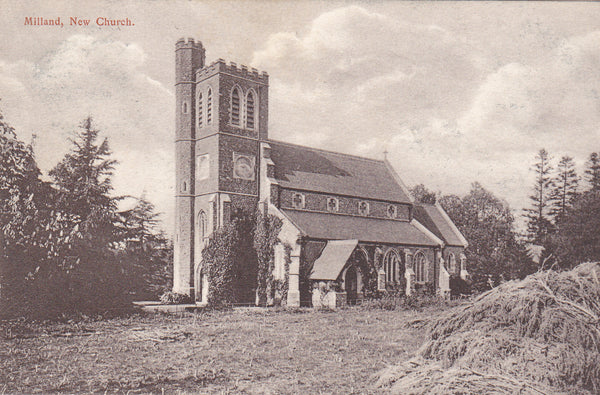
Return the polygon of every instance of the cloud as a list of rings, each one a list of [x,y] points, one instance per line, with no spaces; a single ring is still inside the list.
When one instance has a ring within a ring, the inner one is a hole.
[[[115,158],[120,161],[114,179],[115,193],[140,195],[145,191],[148,198],[156,204],[158,210],[172,215],[173,155],[172,151],[173,105],[173,93],[159,82],[149,77],[145,72],[147,55],[138,44],[111,40],[104,40],[85,35],[73,35],[62,42],[52,51],[35,63],[0,64],[0,86],[4,95],[2,103],[9,120],[21,134],[21,138],[28,140],[28,133],[36,133],[36,150],[38,162],[44,170],[48,170],[57,163],[69,147],[68,140],[84,118],[91,114],[102,136],[108,137]]]
[[[600,31],[565,38],[553,46],[544,46],[536,59],[502,62],[500,57],[485,59],[490,55],[479,51],[465,38],[438,25],[420,25],[392,18],[355,6],[330,11],[314,19],[303,34],[281,32],[271,35],[264,47],[254,54],[253,65],[269,71],[271,76],[271,136],[283,136],[294,141],[379,158],[386,149],[391,161],[409,184],[424,183],[448,193],[465,193],[472,181],[479,181],[510,202],[516,208],[526,207],[532,175],[528,170],[537,150],[544,147],[560,156],[564,154],[585,158],[591,151],[600,149],[590,142],[600,142]]]

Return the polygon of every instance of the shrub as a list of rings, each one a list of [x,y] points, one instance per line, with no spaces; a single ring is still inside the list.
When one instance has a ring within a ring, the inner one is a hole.
[[[161,304],[167,304],[165,305],[176,304],[184,304],[191,303],[192,301],[190,296],[186,294],[177,293],[172,291],[167,291],[160,296],[160,300]]]

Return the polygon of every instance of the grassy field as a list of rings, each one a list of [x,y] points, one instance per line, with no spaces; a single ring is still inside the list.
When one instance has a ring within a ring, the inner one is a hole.
[[[0,339],[0,393],[64,392],[155,393],[369,393],[374,392],[372,375],[385,366],[408,359],[425,337],[423,323],[438,312],[431,307],[420,312],[369,310],[349,308],[335,313],[309,310],[285,311],[242,309],[227,312],[187,313],[181,316],[165,315],[137,315],[132,317],[73,323],[39,325],[24,331],[4,324]]]

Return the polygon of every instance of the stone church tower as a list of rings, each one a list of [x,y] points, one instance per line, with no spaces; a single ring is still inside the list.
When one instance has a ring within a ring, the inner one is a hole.
[[[231,213],[238,209],[255,210],[259,200],[260,143],[268,139],[268,74],[233,63],[226,64],[221,58],[209,65],[205,65],[205,51],[201,42],[181,39],[176,44],[176,82],[176,218],[174,264],[174,291],[192,296],[198,302],[206,301],[207,285],[202,271],[201,256],[202,249],[210,234],[229,220]]]

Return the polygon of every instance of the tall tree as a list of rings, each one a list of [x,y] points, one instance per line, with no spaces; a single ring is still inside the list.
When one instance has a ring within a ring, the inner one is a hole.
[[[469,242],[466,252],[468,264],[468,270],[472,277],[474,288],[481,291],[489,287],[489,282],[497,284],[504,279],[511,279],[524,276],[535,270],[526,255],[524,248],[518,243],[513,227],[514,218],[508,204],[485,189],[478,183],[473,183],[468,195],[461,198],[454,195],[442,196],[439,201],[444,209]]]
[[[596,261],[600,260],[600,191],[594,190],[590,190],[584,192],[577,197],[572,207],[568,208],[564,216],[560,219],[556,234],[551,237],[546,247],[556,259],[559,266],[565,269],[571,268],[582,262],[589,261]]]
[[[558,164],[556,173],[554,176],[553,184],[550,196],[550,200],[552,204],[550,214],[556,225],[565,214],[568,208],[571,207],[577,195],[578,179],[573,158],[567,156],[563,156]]]
[[[596,151],[590,154],[589,159],[586,164],[585,177],[589,185],[592,190],[600,191],[600,156]]]
[[[88,247],[102,247],[114,240],[115,232],[114,228],[117,199],[110,196],[113,188],[111,179],[116,161],[110,158],[111,154],[107,138],[97,143],[99,131],[93,127],[92,117],[88,117],[80,124],[80,130],[72,141],[72,148],[65,156],[49,173],[59,193],[56,204],[62,210],[69,214],[64,223],[74,240],[89,240]]]
[[[552,228],[552,224],[548,217],[550,206],[549,199],[553,181],[551,175],[552,168],[551,163],[551,159],[545,149],[541,149],[536,156],[536,162],[533,167],[536,177],[532,195],[529,196],[533,207],[524,209],[527,222],[527,230],[530,242],[542,245],[545,241]]]
[[[426,188],[424,184],[419,184],[410,189],[411,194],[417,203],[431,204],[435,204],[437,199],[436,193]]]

